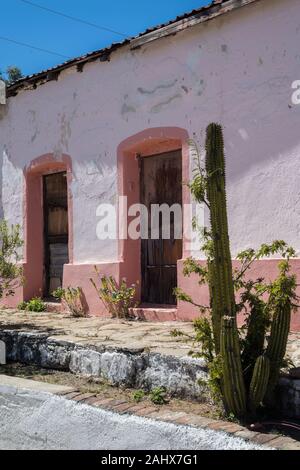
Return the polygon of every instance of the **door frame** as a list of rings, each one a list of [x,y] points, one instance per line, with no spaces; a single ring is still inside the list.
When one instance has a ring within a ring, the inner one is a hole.
[[[67,215],[69,211],[68,200],[68,188],[67,171],[60,171],[56,172],[47,173],[42,175],[42,182],[43,188],[42,186],[43,198],[43,212],[44,232],[43,230],[44,238],[44,271],[43,296],[46,298],[51,298],[50,285],[50,259],[49,238],[48,240],[49,234],[47,229],[48,221],[48,210],[47,212],[48,207],[45,207],[46,197],[46,190],[45,179],[47,176],[54,175],[62,174],[66,175],[66,180],[67,188],[66,186],[67,206]],[[67,238],[68,252],[69,250],[69,235],[68,233]]]
[[[189,146],[188,142],[189,136],[188,132],[184,129],[175,127],[160,127],[147,129],[132,136],[121,143],[118,148],[118,194],[121,198],[126,195],[128,206],[140,203],[140,193],[139,154],[142,158],[156,154],[160,154],[181,149],[182,159],[182,182],[190,181],[190,169]],[[117,219],[118,229],[118,242],[119,276],[120,280],[126,278],[127,284],[137,283],[137,289],[136,297],[137,301],[141,301],[141,240],[132,240],[126,237],[126,232],[123,233],[123,227],[128,227],[128,224],[136,217],[129,217],[127,212],[120,204],[118,208],[118,215]],[[189,256],[189,237],[192,215],[190,208],[190,193],[187,186],[183,185],[182,189],[183,221],[182,259]]]
[[[64,154],[58,159],[52,154],[45,154],[33,160],[30,164],[24,171],[24,206],[23,210],[24,216],[24,273],[25,277],[24,294],[23,293],[24,300],[28,300],[35,296],[43,296],[44,280],[43,272],[44,270],[44,223],[43,190],[42,177],[47,174],[63,172],[67,173],[68,214],[69,250],[69,263],[73,264],[73,209],[71,189],[72,175],[72,164],[70,156]]]

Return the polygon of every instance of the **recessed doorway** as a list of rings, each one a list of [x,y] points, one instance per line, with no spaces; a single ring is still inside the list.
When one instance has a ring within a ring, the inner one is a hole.
[[[69,239],[68,228],[68,198],[67,175],[66,171],[43,176],[43,197],[44,219],[44,298],[51,297],[52,292],[58,287],[62,287],[63,277],[63,266],[69,262],[69,254],[68,243]]]
[[[182,256],[182,152],[179,150],[140,158],[140,179],[141,203],[147,207],[148,221],[147,225],[148,231],[148,238],[141,241],[141,272],[142,276],[141,299],[142,303],[176,305],[176,298],[173,291],[177,284],[177,262]],[[157,220],[159,236],[154,240],[152,236],[153,222],[153,205],[161,205],[166,203],[170,209],[174,204],[180,207],[180,221],[174,219],[176,214],[171,211],[167,222],[163,218],[161,213]],[[165,223],[169,224],[170,237],[165,238],[163,234],[163,227]],[[180,222],[181,226],[180,238],[175,227]]]

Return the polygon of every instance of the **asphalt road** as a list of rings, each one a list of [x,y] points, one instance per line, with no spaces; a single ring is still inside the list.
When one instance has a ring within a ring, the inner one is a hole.
[[[26,390],[7,386],[0,388],[0,449],[59,449],[130,450],[142,449],[151,450],[217,449],[260,449],[260,447],[220,432],[170,424],[128,415],[121,415],[69,401],[61,397],[35,390]]]

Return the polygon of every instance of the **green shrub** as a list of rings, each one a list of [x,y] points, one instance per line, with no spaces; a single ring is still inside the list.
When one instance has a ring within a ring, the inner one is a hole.
[[[46,310],[46,305],[41,298],[37,297],[35,297],[28,301],[29,302],[23,301],[18,304],[17,308],[20,310],[25,311],[38,312],[42,312]]]
[[[142,401],[145,396],[145,392],[142,390],[138,390],[133,393],[133,397],[134,401],[138,403]]]
[[[83,297],[83,292],[81,287],[70,287],[64,288],[60,287],[52,292],[52,296],[57,299],[65,302],[72,316],[77,317],[84,317],[88,315],[84,306]]]
[[[100,299],[106,307],[107,311],[111,314],[112,318],[130,318],[130,309],[137,305],[135,300],[136,292],[136,287],[134,284],[128,287],[125,279],[123,279],[119,285],[113,276],[101,276],[95,265],[95,270],[100,282],[100,286],[98,287],[93,279],[89,279],[96,290]]]
[[[23,301],[19,303],[17,307],[19,311],[20,310],[23,311],[27,309],[27,302]]]
[[[26,308],[27,311],[36,312],[44,312],[46,309],[46,305],[41,298],[37,297],[33,297],[29,302],[28,300]]]
[[[157,388],[153,388],[149,394],[149,399],[150,397],[151,402],[157,405],[162,405],[168,403],[167,394],[166,388],[164,387],[155,387]]]
[[[65,292],[65,289],[61,288],[63,287],[59,287],[52,292],[52,296],[58,300],[62,300],[63,297]]]
[[[5,220],[0,220],[0,297],[14,295],[16,288],[23,284],[23,268],[17,263],[21,260],[20,248],[22,247],[23,243],[20,236],[20,225],[13,225],[9,226]]]
[[[73,288],[75,287],[69,287],[65,289],[62,290],[64,291],[61,298],[65,301],[72,315],[73,316],[78,318],[87,316],[87,313],[83,303],[83,292],[81,288],[79,287]]]

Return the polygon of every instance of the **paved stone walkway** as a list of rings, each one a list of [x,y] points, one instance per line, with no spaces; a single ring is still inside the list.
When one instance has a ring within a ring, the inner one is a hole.
[[[147,350],[167,355],[186,356],[191,347],[182,337],[174,338],[169,333],[176,328],[188,334],[193,334],[193,325],[189,322],[149,322],[103,319],[95,317],[87,318],[74,318],[67,314],[45,312],[41,313],[25,312],[10,309],[0,310],[0,329],[13,329],[25,331],[47,331],[53,337],[82,344],[104,345],[108,347],[115,347],[142,350]],[[296,366],[300,366],[300,333],[290,333],[288,348],[288,355]]]
[[[0,329],[13,329],[25,331],[46,331],[50,333],[51,337],[57,337],[61,340],[71,341],[82,344],[103,345],[107,347],[113,347],[148,350],[153,352],[157,352],[168,355],[181,356],[186,356],[191,347],[181,338],[173,338],[170,334],[171,330],[176,328],[192,335],[193,329],[192,323],[186,322],[160,322],[126,321],[113,319],[103,319],[95,317],[85,318],[74,318],[67,314],[42,312],[44,313],[20,312],[16,310],[6,309],[0,311]]]

